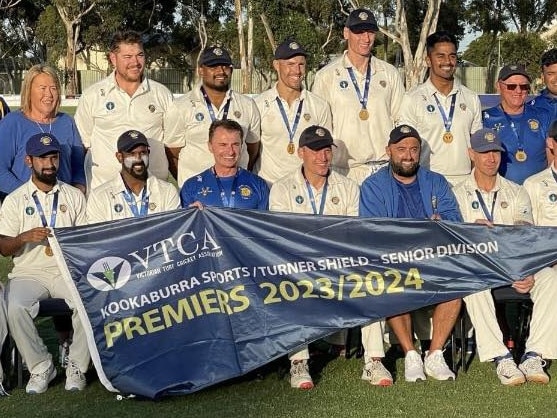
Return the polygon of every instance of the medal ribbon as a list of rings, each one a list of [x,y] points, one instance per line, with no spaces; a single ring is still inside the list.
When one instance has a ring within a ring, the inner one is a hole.
[[[213,165],[212,171],[215,177],[217,184],[219,188],[220,192],[221,201],[224,207],[234,208],[235,202],[235,198],[238,176],[239,176],[240,168],[238,168],[233,181],[231,189],[230,196],[227,196],[223,186],[215,170]]]
[[[136,204],[135,199],[133,196],[133,192],[126,186],[126,190],[122,192],[125,200],[129,207],[134,217],[142,217],[148,215],[149,197],[147,194],[147,187],[146,183],[142,190],[141,199],[141,207],[139,211]]]
[[[299,103],[296,113],[294,121],[292,127],[290,125],[287,114],[279,97],[277,95],[276,99],[283,121],[288,131],[289,137],[289,143],[293,143],[293,139],[299,123],[300,118],[303,105],[303,98]]]
[[[318,213],[316,205],[315,201],[315,198],[313,194],[312,188],[308,180],[304,177],[305,182],[308,193],[312,207],[313,213],[316,215],[323,215],[326,199],[328,187],[328,176],[326,179],[323,189],[323,191],[320,204],[319,212]]]
[[[494,194],[493,199],[491,207],[491,211],[488,211],[486,204],[484,200],[480,191],[476,189],[475,192],[479,202],[482,210],[487,220],[493,223],[493,217],[497,196],[498,192],[497,190]]]
[[[371,66],[369,62],[368,63],[365,79],[363,96],[361,93],[354,71],[352,67],[348,67],[347,70],[348,72],[355,90],[359,101],[362,106],[362,109],[366,109],[367,105],[369,92],[369,88],[371,81]]]
[[[50,222],[48,225],[45,214],[41,204],[37,195],[37,191],[32,192],[32,197],[34,201],[36,208],[41,220],[43,227],[47,227],[48,226],[52,228],[56,226],[55,225],[57,214],[58,200],[58,196],[59,191],[58,190],[54,192]]]
[[[437,104],[437,106],[441,114],[445,128],[445,132],[450,132],[452,125],[456,101],[456,93],[452,95],[448,119],[447,117],[444,108],[441,104],[438,98],[436,93],[433,95]]]
[[[212,121],[213,122],[218,119],[217,118],[214,111],[212,104],[208,95],[203,87],[201,87],[201,91],[205,101],[205,102]],[[222,120],[226,120],[227,118],[228,113],[231,101],[231,97],[228,97],[227,101],[223,109],[223,115]]]
[[[502,106],[500,106],[502,112],[509,126],[510,126],[517,141],[519,151],[523,151],[524,149],[524,144],[522,140],[522,131],[523,127],[521,123],[520,128],[520,132],[517,128],[514,122],[507,113],[503,110]]]

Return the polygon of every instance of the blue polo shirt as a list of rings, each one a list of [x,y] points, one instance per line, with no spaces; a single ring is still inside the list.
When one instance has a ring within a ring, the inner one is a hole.
[[[217,178],[214,173],[212,167],[199,174],[188,179],[183,185],[180,192],[181,206],[186,209],[190,204],[196,201],[201,202],[204,206],[223,207],[231,207],[245,209],[253,209],[268,210],[269,198],[269,188],[264,180],[260,177],[242,168],[238,168],[238,173],[234,176]],[[234,186],[234,194],[231,193]]]
[[[548,166],[546,151],[546,139],[551,119],[550,113],[546,109],[536,108],[527,102],[521,115],[506,115],[500,105],[483,111],[483,123],[485,128],[492,128],[498,132],[504,148],[499,173],[506,178],[518,184],[522,184],[526,178],[543,170]],[[516,153],[520,147],[526,154],[526,160],[521,162],[516,159]]]
[[[530,103],[534,108],[539,109],[544,109],[548,111],[551,116],[551,120],[557,119],[557,97],[552,96],[547,89],[541,91],[539,95],[534,98]]]

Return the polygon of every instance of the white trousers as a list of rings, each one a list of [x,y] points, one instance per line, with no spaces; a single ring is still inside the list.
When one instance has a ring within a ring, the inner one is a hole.
[[[546,359],[557,359],[557,303],[557,271],[553,268],[545,268],[534,275],[535,283],[530,293],[533,304],[533,310],[530,325],[530,330],[525,349],[526,352],[532,351],[537,353]],[[489,361],[497,357],[506,355],[508,350],[503,341],[503,336],[497,321],[494,303],[490,289],[464,297],[467,310],[475,330],[477,350],[480,361]]]
[[[50,280],[22,277],[9,279],[6,294],[8,321],[10,332],[17,346],[31,373],[35,374],[45,372],[52,363],[52,357],[42,340],[34,323],[34,318],[38,315],[39,307],[39,301],[49,298],[64,298],[73,312],[72,318],[73,334],[73,340],[70,346],[69,360],[75,362],[82,372],[86,372],[90,361],[90,357],[84,330],[76,310],[71,302],[69,290],[61,277],[57,276],[49,279]]]
[[[8,333],[7,315],[6,308],[6,304],[4,300],[4,293],[2,284],[0,282],[0,353],[2,350],[2,348]],[[3,379],[3,370],[0,362],[0,385]]]

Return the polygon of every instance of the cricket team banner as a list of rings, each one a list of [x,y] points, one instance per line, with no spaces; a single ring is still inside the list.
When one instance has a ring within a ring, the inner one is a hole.
[[[72,285],[72,292],[87,332],[92,357],[102,383],[110,390],[156,398],[167,395],[192,392],[248,372],[307,343],[342,329],[366,324],[381,318],[460,297],[485,289],[505,285],[557,262],[557,229],[538,227],[493,227],[422,220],[405,220],[332,217],[221,209],[188,209],[145,217],[72,228],[56,229],[53,247],[65,277]]]

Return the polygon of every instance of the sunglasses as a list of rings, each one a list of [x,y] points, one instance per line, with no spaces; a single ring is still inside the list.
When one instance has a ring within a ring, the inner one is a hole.
[[[507,90],[513,91],[517,89],[517,87],[518,87],[520,91],[529,91],[530,89],[530,84],[522,84],[508,83],[500,82],[501,84],[505,86]]]

